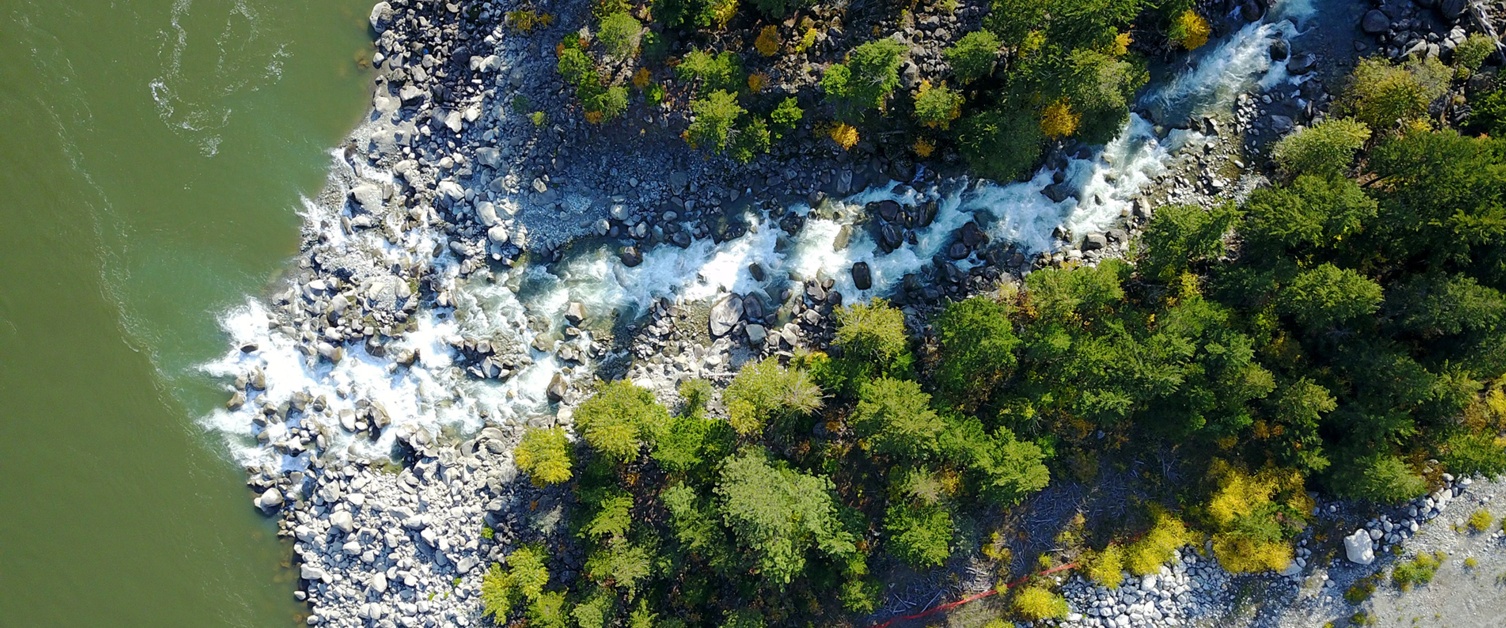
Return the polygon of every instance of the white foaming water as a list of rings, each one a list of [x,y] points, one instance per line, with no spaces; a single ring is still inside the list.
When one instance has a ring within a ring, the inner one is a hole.
[[[639,317],[655,300],[704,301],[726,293],[761,293],[773,301],[788,280],[831,277],[847,303],[865,300],[891,292],[906,274],[921,271],[963,225],[974,220],[996,241],[1010,242],[1027,252],[1050,251],[1061,244],[1052,235],[1060,227],[1077,238],[1112,227],[1143,187],[1161,173],[1174,151],[1204,138],[1195,131],[1176,129],[1159,138],[1151,123],[1133,114],[1118,138],[1088,158],[1070,159],[1060,173],[1074,196],[1055,203],[1041,193],[1058,173],[1044,168],[1027,181],[1001,185],[986,181],[955,180],[921,191],[892,181],[819,208],[798,205],[790,209],[808,219],[799,233],[789,237],[767,215],[750,215],[748,233],[727,241],[697,240],[684,249],[663,244],[643,252],[642,264],[628,268],[607,245],[579,251],[550,270],[540,266],[512,270],[492,279],[460,280],[448,252],[433,262],[441,284],[449,287],[453,307],[420,310],[416,329],[394,343],[394,349],[416,349],[420,359],[411,367],[397,367],[390,358],[371,357],[359,344],[348,345],[345,359],[335,365],[305,356],[259,303],[254,301],[225,315],[222,324],[238,346],[255,342],[259,350],[244,354],[235,348],[203,370],[228,378],[260,367],[267,379],[266,399],[277,405],[301,390],[326,399],[333,417],[364,399],[382,403],[393,423],[376,442],[355,438],[332,424],[326,432],[337,435],[329,450],[336,455],[380,456],[390,451],[395,428],[425,428],[432,433],[447,425],[471,433],[489,420],[520,421],[549,411],[545,388],[563,366],[551,353],[530,349],[540,335],[558,344],[564,311],[571,300],[584,303],[590,317]],[[1145,101],[1202,112],[1229,106],[1236,94],[1255,86],[1286,82],[1285,63],[1271,64],[1266,51],[1273,37],[1298,34],[1290,21],[1249,24],[1200,57],[1196,66],[1174,77]],[[321,226],[326,242],[388,264],[431,251],[444,242],[443,235],[425,228],[404,233],[400,245],[388,242],[377,228],[346,235],[339,225],[339,211],[308,204],[304,214],[309,224]],[[258,444],[253,405],[236,412],[219,410],[204,421],[229,436],[237,458],[246,465],[295,469],[307,466],[309,453],[294,455],[268,446],[287,434],[283,426],[269,426]],[[890,199],[907,206],[936,201],[936,218],[930,226],[913,232],[916,242],[884,255],[861,222],[867,220],[866,203]],[[504,382],[474,379],[456,364],[451,341],[463,336],[520,348],[531,360]],[[868,262],[874,285],[867,291],[858,291],[849,274],[853,263]],[[353,171],[359,178],[391,184],[392,174],[358,164]],[[1312,6],[1291,0],[1276,11],[1298,21]],[[573,368],[574,380],[590,376],[590,363]],[[764,281],[756,280],[748,267],[755,263],[766,270]],[[337,152],[336,167],[352,168]]]

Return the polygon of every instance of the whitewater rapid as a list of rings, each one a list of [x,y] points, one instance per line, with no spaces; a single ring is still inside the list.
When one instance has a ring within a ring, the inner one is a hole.
[[[592,376],[591,358],[574,365],[562,364],[551,349],[563,342],[564,313],[571,301],[584,304],[590,317],[641,315],[659,299],[683,303],[710,301],[722,295],[758,293],[774,304],[788,282],[822,277],[833,279],[846,304],[889,294],[905,276],[929,265],[962,226],[975,220],[993,240],[1011,243],[1026,253],[1052,252],[1068,244],[1058,234],[1077,239],[1118,226],[1144,188],[1164,173],[1175,152],[1207,140],[1196,129],[1163,130],[1134,114],[1116,139],[1087,157],[1068,159],[1060,169],[1043,168],[1028,180],[1005,184],[960,178],[919,189],[893,181],[817,207],[796,204],[788,209],[806,218],[796,234],[786,234],[772,217],[758,211],[746,214],[747,233],[727,241],[696,240],[683,249],[665,243],[643,251],[641,264],[628,268],[609,244],[584,247],[551,266],[532,264],[463,279],[447,252],[429,261],[446,305],[425,303],[415,315],[415,325],[379,357],[353,342],[337,364],[318,358],[268,303],[253,298],[220,318],[233,346],[223,357],[201,367],[210,375],[232,379],[259,371],[265,378],[265,402],[286,404],[300,392],[323,400],[329,411],[289,417],[287,425],[259,420],[255,404],[212,412],[202,423],[225,435],[236,460],[251,468],[280,471],[307,469],[313,455],[281,440],[302,421],[328,421],[326,450],[334,457],[377,458],[388,454],[397,430],[476,432],[488,422],[518,424],[553,414],[545,391],[558,372],[578,381]],[[1187,116],[1228,110],[1239,93],[1293,82],[1283,62],[1271,62],[1267,51],[1273,38],[1300,36],[1299,24],[1312,14],[1311,6],[1294,0],[1278,6],[1265,21],[1247,25],[1192,59],[1190,66],[1141,98],[1141,104]],[[304,218],[329,245],[387,262],[444,249],[445,235],[429,228],[403,234],[396,244],[368,230],[351,234],[340,228],[341,209],[308,204]],[[866,219],[865,205],[883,199],[909,206],[935,202],[937,218],[927,227],[915,231],[915,242],[885,254],[860,222]],[[504,381],[474,378],[458,363],[454,347],[463,338],[485,338],[522,348],[528,359]],[[340,426],[337,416],[357,411],[360,400],[380,402],[393,422],[376,441],[357,436]],[[857,261],[870,265],[873,286],[859,291],[849,271]],[[1074,194],[1056,203],[1042,193],[1058,176]],[[358,167],[356,177],[391,183],[392,174]],[[392,357],[406,349],[418,357],[406,367]],[[587,330],[573,345],[590,346]]]

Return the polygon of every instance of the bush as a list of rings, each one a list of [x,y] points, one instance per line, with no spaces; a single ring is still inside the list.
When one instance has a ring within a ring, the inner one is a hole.
[[[909,357],[908,342],[903,313],[882,300],[875,300],[870,303],[845,306],[836,312],[837,330],[834,344],[839,347],[847,358],[871,364],[886,372],[906,366]]]
[[[1449,437],[1444,443],[1438,458],[1454,474],[1464,476],[1479,474],[1490,477],[1506,473],[1506,448],[1499,439],[1489,434],[1478,434],[1459,432]]]
[[[1449,71],[1436,59],[1414,60],[1401,67],[1380,59],[1366,58],[1359,62],[1351,76],[1350,83],[1337,103],[1339,112],[1350,116],[1374,129],[1393,130],[1400,125],[1426,116],[1429,105],[1447,90]]]
[[[957,131],[958,148],[970,168],[979,175],[1000,182],[1009,182],[1022,177],[1035,165],[1040,156],[1042,137],[1039,121],[1033,113],[1021,109],[999,108],[973,114],[962,118]]]
[[[1312,505],[1306,494],[1303,479],[1299,473],[1269,467],[1253,474],[1216,459],[1211,466],[1210,478],[1217,487],[1206,507],[1208,518],[1215,532],[1213,538],[1214,553],[1222,566],[1231,573],[1246,573],[1267,570],[1283,570],[1290,564],[1293,555],[1287,539],[1301,530]]]
[[[913,505],[900,503],[889,505],[885,521],[891,553],[913,568],[923,569],[941,566],[951,555],[951,543],[954,531],[952,516],[939,505]]]
[[[612,14],[601,20],[597,34],[597,38],[608,55],[620,59],[628,59],[637,54],[643,30],[643,26],[640,22],[628,13],[620,11]]]
[[[514,453],[515,461],[519,469],[529,474],[537,487],[558,484],[568,481],[572,476],[568,448],[569,444],[563,427],[541,428],[530,427],[526,430],[520,443]]]
[[[1489,56],[1497,51],[1496,43],[1488,36],[1481,33],[1473,33],[1455,47],[1453,55],[1453,63],[1457,77],[1466,78],[1478,70]]]
[[[1110,589],[1117,589],[1123,581],[1126,559],[1124,550],[1118,543],[1110,543],[1101,551],[1096,553],[1090,558],[1086,567],[1086,574],[1088,578],[1100,586]]]
[[[904,48],[899,42],[888,38],[861,44],[849,54],[846,63],[832,65],[823,76],[822,85],[828,95],[836,100],[841,107],[857,113],[874,109],[881,109],[888,97],[899,84],[899,70],[903,60]]]
[[[1475,511],[1470,515],[1467,521],[1467,526],[1475,533],[1483,532],[1489,528],[1493,522],[1493,517],[1490,512],[1482,508]]]
[[[736,95],[726,91],[718,90],[701,99],[693,100],[690,105],[695,118],[687,129],[685,137],[692,147],[707,148],[716,152],[724,152],[728,147],[730,134],[738,117],[746,112],[738,103]]]
[[[1045,588],[1037,585],[1030,585],[1021,588],[1014,596],[1013,605],[1014,610],[1027,619],[1034,621],[1065,618],[1070,611],[1068,604],[1064,597]]]
[[[922,81],[915,98],[915,115],[917,122],[926,127],[946,129],[953,120],[960,116],[963,97],[959,92],[947,88],[945,83],[935,87],[928,81]]]
[[[586,442],[595,450],[609,459],[622,462],[635,461],[644,443],[652,444],[655,438],[664,431],[669,421],[668,411],[658,404],[652,393],[623,380],[603,384],[598,392],[579,406],[574,415],[576,427]]]
[[[763,57],[771,57],[778,53],[781,42],[778,26],[774,25],[767,25],[761,29],[759,34],[754,43],[754,47]]]
[[[1001,43],[997,36],[987,30],[980,30],[966,34],[943,54],[960,83],[966,84],[989,75],[993,72]]]
[[[1284,175],[1290,177],[1305,174],[1333,177],[1341,176],[1347,172],[1357,152],[1371,136],[1371,130],[1362,123],[1351,119],[1340,118],[1326,120],[1313,126],[1288,135],[1277,143],[1272,152],[1272,157]]]
[[[1193,540],[1184,523],[1173,515],[1164,511],[1157,510],[1152,513],[1153,519],[1153,526],[1146,534],[1126,548],[1126,562],[1131,574],[1142,576],[1158,573],[1161,567],[1171,560],[1175,551]]]
[[[859,135],[855,127],[844,123],[833,126],[829,131],[829,135],[839,146],[845,150],[850,150],[859,140]]]
[[[760,362],[750,362],[744,365],[723,393],[723,399],[728,411],[730,424],[740,434],[746,435],[760,433],[767,422],[787,419],[807,414],[822,406],[822,392],[803,369],[783,369],[775,358],[768,358]]]
[[[1403,562],[1396,565],[1392,573],[1392,582],[1402,591],[1408,591],[1413,585],[1425,585],[1431,582],[1435,575],[1438,568],[1447,556],[1441,552],[1433,554],[1420,554],[1412,560]]]

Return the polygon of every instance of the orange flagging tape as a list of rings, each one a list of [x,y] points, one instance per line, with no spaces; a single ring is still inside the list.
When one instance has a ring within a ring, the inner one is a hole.
[[[920,619],[934,614],[948,611],[972,602],[992,596],[1000,593],[996,587],[983,592],[952,602],[935,607],[915,614],[893,618],[882,623],[874,625],[870,628],[887,628],[897,622],[905,622]],[[1077,567],[1077,562],[1057,566],[1041,572],[1037,575],[1048,575]],[[1024,582],[1029,576],[1024,576],[1006,584],[1006,588],[1012,588]]]

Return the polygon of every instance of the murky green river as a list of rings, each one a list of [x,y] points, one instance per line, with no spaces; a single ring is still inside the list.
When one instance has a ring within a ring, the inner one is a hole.
[[[216,314],[262,291],[297,247],[299,196],[318,192],[329,162],[328,152],[367,110],[368,0],[8,0],[0,3],[0,329],[0,626],[270,626],[291,624],[299,611],[284,549],[269,523],[254,512],[240,472],[194,419],[225,397],[195,367],[225,350]]]

